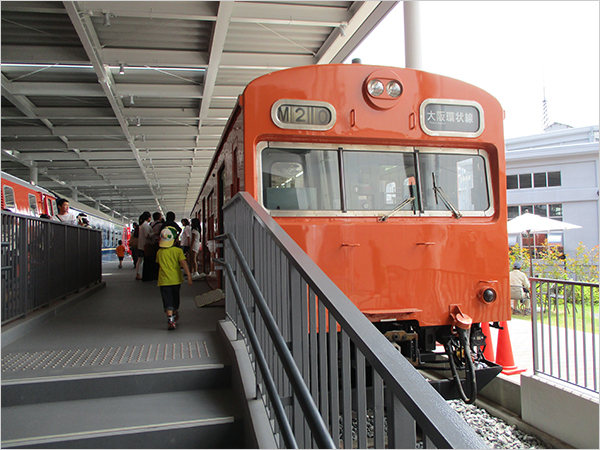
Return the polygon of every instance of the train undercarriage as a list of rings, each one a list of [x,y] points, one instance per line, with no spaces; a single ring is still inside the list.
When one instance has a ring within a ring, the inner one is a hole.
[[[373,323],[400,352],[407,359],[418,369],[425,372],[426,377],[431,385],[446,399],[461,399],[467,403],[474,403],[477,397],[477,393],[497,376],[503,370],[501,366],[485,359],[484,352],[487,338],[481,329],[480,324],[472,324],[467,328],[452,325],[437,327],[420,327],[416,321],[398,321]]]

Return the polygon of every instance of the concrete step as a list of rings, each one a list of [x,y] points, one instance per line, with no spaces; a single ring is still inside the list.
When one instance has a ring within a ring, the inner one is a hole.
[[[242,444],[241,420],[236,416],[238,408],[232,390],[228,388],[155,393],[29,404],[2,407],[2,448],[240,448]]]
[[[221,388],[231,386],[231,366],[219,363],[157,369],[132,370],[92,374],[85,374],[65,376],[6,380],[2,381],[2,407],[8,407],[40,403],[93,399],[98,398],[149,394],[156,393]]]

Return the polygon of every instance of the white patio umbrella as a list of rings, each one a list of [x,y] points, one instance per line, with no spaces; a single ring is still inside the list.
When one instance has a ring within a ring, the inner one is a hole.
[[[507,222],[508,234],[518,234],[526,232],[529,238],[531,232],[543,231],[565,230],[581,228],[581,226],[569,223],[547,218],[537,215],[529,213],[525,213]],[[531,249],[529,246],[530,266],[530,278],[532,275],[532,260]]]

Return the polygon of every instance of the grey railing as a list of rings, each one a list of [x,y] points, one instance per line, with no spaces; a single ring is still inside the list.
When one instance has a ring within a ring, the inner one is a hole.
[[[531,282],[534,373],[541,373],[590,390],[598,392],[599,336],[598,330],[599,296],[598,284],[538,278],[532,278]]]
[[[33,311],[84,287],[101,281],[101,231],[63,224],[58,222],[10,213],[2,210],[1,217],[2,224],[1,233],[1,266],[2,324],[24,316]]]
[[[256,342],[247,344],[252,360],[256,362],[256,380],[257,396],[263,400],[272,420],[274,435],[282,437],[279,445],[306,448],[334,445],[346,448],[415,448],[421,445],[425,448],[486,448],[485,444],[474,432],[412,366],[363,315],[356,307],[252,197],[243,192],[238,194],[225,206],[224,211],[224,260],[228,266],[226,281],[226,309],[228,316],[236,326],[241,337]],[[285,346],[289,349],[294,364],[285,357]],[[313,406],[319,411],[320,419],[312,418]],[[301,376],[304,387],[296,385],[296,374]],[[329,441],[321,436],[323,428],[330,434]],[[236,294],[245,307],[237,307]],[[285,437],[287,433],[293,434],[293,441]],[[262,294],[255,292],[251,281]],[[307,391],[312,399],[305,398]],[[244,309],[248,315],[245,322]]]

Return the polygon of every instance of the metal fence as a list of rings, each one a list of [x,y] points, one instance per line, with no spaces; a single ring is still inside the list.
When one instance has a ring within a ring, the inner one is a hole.
[[[599,336],[598,330],[599,314],[598,284],[538,278],[532,278],[531,282],[534,373],[541,373],[593,391],[598,392]]]
[[[1,216],[2,227],[1,232],[2,247],[1,258],[2,324],[24,316],[33,311],[82,288],[100,281],[102,273],[101,250],[102,237],[100,231],[22,215],[2,211]]]
[[[256,367],[257,396],[264,401],[280,446],[305,448],[335,446],[353,448],[486,448],[485,444],[477,435],[410,364],[402,356],[248,193],[239,193],[224,209],[224,259],[228,266],[226,309],[228,316],[237,327],[240,337],[247,338],[248,350]],[[296,386],[296,372],[301,376],[303,386]],[[230,293],[238,293],[241,309]],[[330,435],[329,439],[320,436],[323,429]],[[261,291],[258,295],[252,288],[253,283]],[[245,310],[248,314],[245,322],[243,316]],[[286,348],[292,356],[288,360]],[[312,417],[317,410],[319,418]],[[276,326],[269,324],[271,317]],[[241,254],[236,254],[237,245]]]

